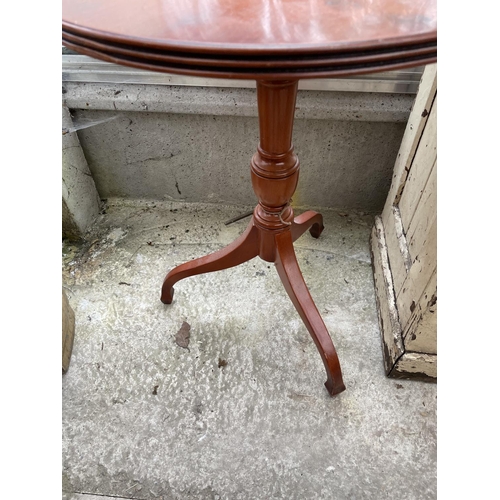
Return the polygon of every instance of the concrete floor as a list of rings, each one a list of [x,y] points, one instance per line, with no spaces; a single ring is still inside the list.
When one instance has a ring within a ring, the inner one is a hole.
[[[114,498],[155,499],[436,499],[436,384],[385,378],[368,243],[372,217],[360,214],[341,214],[324,209],[325,231],[317,241],[307,233],[294,244],[303,275],[331,334],[341,361],[347,391],[332,399],[324,389],[325,373],[319,354],[287,296],[273,266],[257,258],[233,269],[191,278],[177,283],[173,305],[163,305],[158,298],[164,276],[173,266],[223,247],[244,230],[249,218],[226,226],[224,222],[250,207],[111,201],[93,230],[92,243],[81,247],[63,244],[63,283],[76,316],[76,334],[70,369],[63,377],[63,499],[87,500]],[[175,337],[185,320],[191,327],[189,349],[177,346]]]

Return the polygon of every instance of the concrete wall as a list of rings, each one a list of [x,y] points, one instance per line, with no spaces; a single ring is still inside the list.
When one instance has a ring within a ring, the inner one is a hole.
[[[67,82],[62,90],[66,103],[71,110],[80,141],[101,198],[115,197],[244,204],[253,205],[256,200],[250,185],[249,163],[258,142],[258,123],[255,91],[251,89],[182,87],[143,85],[78,84]],[[413,95],[299,91],[293,141],[301,162],[299,185],[293,200],[294,206],[319,206],[380,212],[386,198],[397,153],[414,98]]]
[[[75,240],[84,239],[86,231],[90,228],[99,212],[100,206],[99,194],[97,190],[76,132],[74,130],[73,123],[68,109],[63,103],[62,110],[62,231],[63,238]]]

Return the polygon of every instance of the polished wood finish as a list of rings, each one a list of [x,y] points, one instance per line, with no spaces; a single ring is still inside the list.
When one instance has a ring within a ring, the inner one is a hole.
[[[296,241],[305,231],[309,230],[312,237],[317,238],[320,236],[324,228],[323,222],[323,218],[321,214],[314,211],[308,211],[296,217],[293,222],[291,227],[292,237],[293,241]]]
[[[309,229],[313,237],[319,237],[323,229],[322,215],[311,210],[294,219],[290,201],[297,185],[299,173],[299,161],[293,150],[292,135],[298,81],[281,81],[265,82],[259,81],[257,85],[260,137],[260,143],[251,163],[252,184],[259,201],[249,225],[244,233],[232,244],[217,252],[181,265],[169,272],[163,283],[161,300],[168,305],[173,301],[173,285],[182,279],[203,273],[221,270],[236,266],[259,255],[264,260],[275,264],[286,291],[308,330],[322,358],[327,374],[326,388],[332,396],[345,390],[339,360],[330,336],[305,283],[294,252],[293,242]]]
[[[274,72],[278,68],[288,68],[299,69],[321,67],[344,66],[364,64],[380,64],[381,59],[389,62],[411,57],[430,57],[436,53],[435,43],[413,44],[393,49],[378,50],[370,49],[358,53],[348,52],[341,52],[337,54],[305,54],[301,57],[291,57],[285,52],[280,55],[243,55],[232,56],[225,54],[198,54],[188,55],[182,52],[168,51],[149,48],[138,48],[78,35],[74,33],[63,31],[64,42],[69,42],[98,51],[135,59],[140,58],[145,62],[150,61],[151,64],[170,64],[185,67],[189,61],[189,65],[210,68],[220,68],[220,70],[237,66],[239,70],[254,71],[270,69]]]
[[[246,67],[246,60],[233,60],[224,66],[220,66],[192,64],[191,58],[183,58],[184,64],[176,64],[169,62],[153,60],[139,51],[132,57],[119,54],[114,47],[108,45],[105,50],[98,50],[70,40],[63,35],[63,43],[66,47],[82,54],[109,62],[137,68],[149,71],[214,78],[241,79],[261,80],[266,79],[285,79],[293,77],[299,79],[342,77],[381,71],[388,71],[434,63],[437,58],[437,50],[434,43],[431,51],[415,55],[413,51],[405,50],[401,52],[402,56],[393,58],[391,54],[381,60],[375,60],[368,62],[362,62],[354,61],[348,64],[343,59],[339,62],[327,60],[313,67],[309,63],[305,65],[291,68],[287,67],[273,67],[273,61],[265,61],[260,67]],[[310,62],[310,57],[305,60]]]
[[[355,0],[191,0],[147,0],[135,1],[113,0],[62,0],[63,27],[66,31],[126,45],[200,53],[239,54],[274,54],[286,51],[292,57],[298,53],[317,53],[380,48],[433,41],[436,37],[436,0]]]
[[[270,255],[274,255],[273,261],[286,291],[310,334],[318,350],[324,364],[327,376],[325,384],[329,394],[333,396],[345,390],[340,364],[333,342],[308,290],[298,264],[293,247],[293,242],[310,227],[312,236],[318,237],[323,228],[321,215],[313,211],[300,215],[292,224],[281,230],[271,229],[267,232],[255,222],[255,214],[244,233],[233,243],[219,251],[183,264],[170,271],[164,280],[161,296],[162,303],[168,304],[172,303],[174,290],[173,285],[182,279],[204,273],[227,269],[238,265],[259,255],[259,248],[262,241],[267,243],[261,247],[265,260],[269,261]],[[294,233],[294,228],[299,230]]]
[[[437,55],[436,0],[380,0],[375,4],[370,0],[272,0],[182,0],[144,0],[140,2],[117,0],[63,0],[63,44],[83,54],[117,63],[154,71],[209,77],[263,80],[311,78],[342,76],[421,65],[435,62]]]
[[[258,230],[251,222],[247,229],[239,238],[229,245],[221,250],[208,255],[183,264],[170,271],[164,281],[161,294],[161,301],[166,304],[172,303],[174,291],[173,287],[176,282],[185,278],[205,273],[227,269],[243,263],[257,256],[258,254]]]
[[[260,143],[251,161],[251,180],[258,202],[247,230],[233,243],[220,251],[181,265],[169,272],[163,283],[161,299],[164,303],[172,303],[174,283],[198,274],[230,268],[257,256],[275,264],[286,291],[314,341],[323,361],[327,374],[326,388],[332,396],[345,390],[338,358],[330,336],[302,277],[292,243],[307,230],[316,238],[324,231],[321,214],[310,211],[295,218],[290,202],[299,178],[299,161],[293,150],[292,135],[298,79],[346,76],[428,64],[437,61],[436,0],[254,0],[144,0],[140,2],[128,0],[63,0],[63,44],[72,50],[103,60],[153,71],[219,78],[254,79],[257,83],[260,136]]]
[[[305,283],[296,258],[292,243],[292,236],[290,230],[276,235],[276,247],[277,251],[276,262],[276,267],[284,287],[313,339],[323,361],[327,375],[326,387],[330,395],[335,395],[345,390],[339,360],[331,338]]]
[[[299,171],[299,161],[293,150],[292,142],[292,132],[298,81],[266,82],[259,81],[257,85],[257,96],[259,116],[260,142],[258,149],[251,160],[251,179],[254,191],[259,201],[254,213],[254,222],[262,231],[260,242],[260,258],[270,262],[275,262],[275,248],[273,232],[288,229],[293,219],[293,211],[290,205],[290,200],[297,186]]]

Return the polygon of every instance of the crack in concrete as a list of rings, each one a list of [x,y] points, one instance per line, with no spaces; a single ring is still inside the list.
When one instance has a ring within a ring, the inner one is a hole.
[[[94,493],[86,492],[72,491],[74,492],[65,492],[63,493],[73,494],[84,495],[93,496],[97,496],[107,498],[113,498],[127,500],[149,500],[145,497],[126,497],[117,495],[109,494]]]

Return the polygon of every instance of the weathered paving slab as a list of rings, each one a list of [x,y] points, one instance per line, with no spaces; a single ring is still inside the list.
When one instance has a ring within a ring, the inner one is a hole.
[[[102,214],[86,248],[65,246],[64,285],[76,317],[76,332],[70,369],[63,377],[63,495],[66,500],[93,500],[104,497],[162,499],[425,499],[436,498],[436,385],[413,381],[396,381],[385,378],[369,251],[369,235],[373,219],[370,215],[342,214],[324,210],[325,230],[317,241],[307,233],[295,243],[302,272],[339,352],[347,390],[335,398],[329,397],[323,385],[326,376],[318,352],[287,296],[272,265],[258,259],[229,270],[186,279],[176,284],[173,304],[166,306],[159,301],[161,282],[171,267],[224,246],[244,230],[248,219],[225,226],[223,222],[249,209],[245,207],[108,200],[107,214]],[[188,347],[181,347],[175,339],[184,322],[190,325]]]

